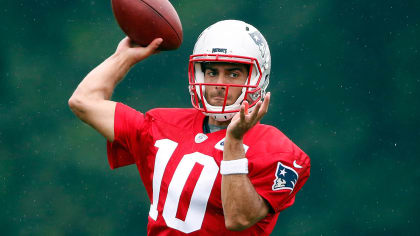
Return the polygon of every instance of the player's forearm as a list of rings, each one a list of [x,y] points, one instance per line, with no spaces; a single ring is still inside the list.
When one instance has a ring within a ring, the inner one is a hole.
[[[89,73],[83,80],[79,85],[75,91],[72,97],[76,97],[87,100],[109,100],[118,82],[122,80],[132,66],[124,55],[120,54],[114,54],[103,62]]]
[[[243,230],[253,225],[268,214],[268,210],[266,204],[262,198],[255,190],[247,175],[241,174],[235,175],[226,175],[222,177],[222,202],[226,227],[231,230]]]
[[[249,178],[246,174],[234,174],[232,175],[226,175],[222,176],[222,183],[221,188],[222,202],[224,213],[226,227],[231,230],[243,230],[253,225],[268,214],[269,208],[262,198],[256,191]],[[243,146],[242,140],[230,139],[228,136],[225,141],[224,152],[224,160],[233,160],[245,157],[245,152]]]

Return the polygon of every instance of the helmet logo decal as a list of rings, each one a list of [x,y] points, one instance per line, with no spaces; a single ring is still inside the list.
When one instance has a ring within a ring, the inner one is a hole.
[[[227,49],[225,48],[213,48],[212,51],[212,53],[222,53],[226,54],[227,53]]]
[[[264,41],[263,37],[260,32],[256,31],[248,34],[250,35],[250,36],[253,40],[257,46],[258,46],[261,53],[263,59],[265,57],[266,47],[266,45]]]

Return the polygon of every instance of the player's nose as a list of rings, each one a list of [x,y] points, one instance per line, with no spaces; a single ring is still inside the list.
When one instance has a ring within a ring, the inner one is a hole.
[[[216,87],[219,88],[223,88],[224,90],[225,86],[222,86],[222,84],[226,84],[227,80],[226,82],[226,78],[224,74],[225,73],[218,73],[216,80],[216,83],[221,85]]]

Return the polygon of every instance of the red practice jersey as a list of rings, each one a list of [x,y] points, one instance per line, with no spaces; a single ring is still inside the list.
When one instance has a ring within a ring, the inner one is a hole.
[[[257,124],[244,135],[244,146],[249,165],[249,177],[256,190],[270,205],[273,211],[266,217],[251,227],[241,232],[228,231],[225,226],[221,197],[221,186],[220,163],[223,158],[223,149],[226,130],[203,134],[203,124],[205,116],[201,112],[194,109],[154,109],[144,114],[118,102],[115,112],[114,130],[115,136],[114,141],[106,143],[109,163],[112,169],[131,164],[136,164],[150,200],[151,204],[149,214],[148,235],[270,235],[275,225],[279,212],[290,206],[294,203],[295,195],[301,188],[309,177],[310,167],[310,161],[308,156],[282,133],[277,129],[269,125]]]

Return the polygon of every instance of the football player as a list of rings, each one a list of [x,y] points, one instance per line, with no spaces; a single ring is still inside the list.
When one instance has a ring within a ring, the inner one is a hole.
[[[309,176],[310,161],[307,155],[281,132],[272,126],[260,124],[261,118],[267,113],[271,94],[266,91],[270,78],[271,60],[269,48],[265,39],[255,27],[242,21],[227,20],[218,22],[204,30],[197,41],[189,61],[189,88],[193,108],[159,108],[142,113],[121,103],[110,101],[111,95],[117,83],[121,81],[131,67],[156,52],[163,39],[156,39],[146,47],[134,46],[127,37],[120,42],[115,53],[87,75],[77,88],[69,101],[70,108],[80,119],[93,127],[107,139],[107,152],[111,169],[133,164],[137,166],[150,200],[148,235],[268,235],[272,232],[280,212],[294,203],[296,193],[301,189]]]

